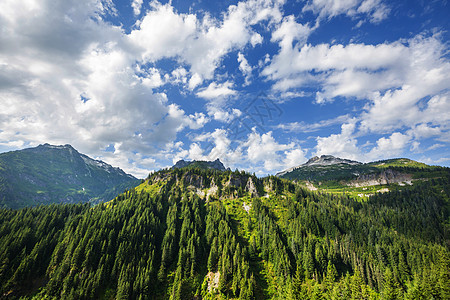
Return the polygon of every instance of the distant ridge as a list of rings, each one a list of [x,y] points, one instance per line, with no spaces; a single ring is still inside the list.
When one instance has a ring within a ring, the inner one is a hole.
[[[315,156],[311,158],[305,163],[301,165],[296,166],[275,174],[279,177],[284,175],[295,170],[303,167],[316,166],[327,166],[343,164],[346,165],[361,165],[362,163],[360,162],[347,159],[338,158],[331,155],[323,155],[319,156]]]
[[[342,190],[351,187],[383,186],[384,185],[395,184],[399,186],[412,185],[414,181],[425,181],[431,178],[440,178],[447,177],[450,169],[436,166],[431,166],[406,158],[398,158],[382,160],[374,162],[363,163],[351,160],[339,158],[329,155],[323,155],[319,157],[315,156],[303,164],[283,171],[276,174],[276,176],[286,179],[301,181],[311,189],[324,188],[340,189]],[[371,194],[362,189],[359,194],[365,196]],[[383,191],[389,190],[386,186]]]
[[[217,159],[214,161],[196,161],[198,160],[190,161],[180,160],[171,168],[191,168],[210,169],[214,169],[218,170],[223,171],[227,170],[223,164],[220,160],[221,159]]]

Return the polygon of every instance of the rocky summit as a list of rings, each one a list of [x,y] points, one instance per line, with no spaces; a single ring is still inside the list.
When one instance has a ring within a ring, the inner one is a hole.
[[[295,166],[283,171],[276,174],[276,176],[280,177],[297,169],[304,168],[302,167],[321,166],[344,165],[351,165],[349,166],[357,165],[361,165],[362,163],[360,162],[347,159],[338,158],[331,155],[322,155],[319,157],[320,156],[315,156],[311,158],[305,163],[301,165]]]
[[[224,171],[227,170],[223,164],[220,160],[221,159],[217,159],[213,161],[196,161],[198,160],[190,161],[180,160],[171,168],[191,168],[210,169],[215,169],[220,171]]]
[[[320,156],[315,156],[310,159],[304,164],[301,166],[310,166],[314,165],[319,166],[323,166],[341,164],[355,165],[359,165],[362,164],[361,162],[335,157],[331,155],[322,155],[319,157]]]

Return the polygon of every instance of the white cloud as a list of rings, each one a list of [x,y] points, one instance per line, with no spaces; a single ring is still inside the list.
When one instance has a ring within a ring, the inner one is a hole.
[[[374,81],[375,87],[369,90],[384,89],[397,84],[402,77],[403,65],[408,55],[406,47],[399,43],[392,44],[366,45],[362,44],[336,45],[321,44],[314,46],[307,44],[300,48],[285,53],[282,47],[270,65],[262,73],[273,80],[298,80],[297,84],[290,87],[301,87],[303,83],[314,80],[324,84],[327,99],[340,95],[359,96],[369,85],[366,81]],[[385,68],[391,70],[395,74],[384,73]],[[381,80],[387,76],[395,82]],[[319,75],[313,75],[308,72],[316,71]],[[345,87],[350,84],[350,88]]]
[[[319,20],[324,19],[330,19],[339,15],[343,14],[353,18],[364,18],[366,15],[372,23],[377,23],[388,17],[390,10],[381,0],[311,0],[304,6],[303,11],[312,11],[313,13],[318,15]]]
[[[411,137],[409,135],[398,132],[395,132],[388,138],[383,137],[377,140],[376,145],[367,155],[370,160],[383,159],[390,157],[394,157],[402,153],[405,148],[409,143],[411,141]]]
[[[236,91],[232,89],[233,85],[233,83],[229,81],[226,81],[225,83],[219,84],[215,82],[212,82],[208,87],[203,89],[196,93],[196,95],[202,98],[208,99],[212,99],[224,97],[231,96],[236,94]]]
[[[359,13],[368,14],[370,19],[370,22],[374,23],[378,23],[387,18],[390,12],[390,11],[389,7],[382,3],[382,0],[364,0],[358,8],[357,12]]]
[[[178,55],[185,50],[185,44],[189,43],[191,38],[194,37],[197,31],[198,21],[195,15],[189,14],[179,14],[175,12],[173,7],[169,4],[163,5],[158,2],[152,2],[150,6],[154,9],[149,11],[138,25],[138,28],[132,31],[129,36],[130,41],[137,46],[141,48],[140,51],[143,61],[155,61],[165,57],[173,57]]]
[[[187,82],[187,75],[188,73],[186,69],[182,67],[178,67],[177,69],[173,70],[171,74],[172,76],[172,83],[179,83],[186,84]]]
[[[194,73],[190,79],[189,82],[189,88],[192,90],[196,87],[202,83],[202,78],[198,73]]]
[[[427,148],[427,152],[428,151],[436,149],[443,147],[445,147],[445,145],[443,144],[435,144],[431,145],[431,146]]]
[[[222,106],[221,108],[220,103],[223,101],[219,101],[211,105],[207,105],[208,115],[212,116],[214,120],[222,122],[229,123],[237,117],[241,116],[242,112],[238,109],[233,108],[231,109],[225,110]]]
[[[226,130],[222,129],[216,129],[212,132],[205,133],[193,138],[194,143],[190,144],[189,150],[182,150],[178,152],[173,160],[175,162],[182,158],[187,158],[191,160],[207,160],[211,161],[219,158],[226,165],[234,165],[236,162],[242,155],[240,148],[235,149],[231,149],[231,140],[228,138]],[[204,143],[204,149],[201,147],[200,142]]]
[[[357,146],[357,135],[369,132],[383,135],[369,154],[374,157],[388,147],[396,147],[396,152],[410,145],[417,148],[421,139],[432,138],[443,143],[450,141],[450,110],[448,46],[440,40],[439,34],[427,37],[419,35],[411,39],[376,45],[357,44],[341,45],[308,45],[307,40],[318,25],[300,24],[294,16],[282,17],[283,0],[251,0],[237,3],[215,18],[207,13],[181,13],[176,11],[170,1],[165,5],[153,0],[148,11],[142,11],[143,0],[129,1],[135,15],[140,17],[129,34],[124,28],[104,21],[106,15],[118,15],[112,0],[25,1],[3,0],[0,14],[0,146],[19,148],[45,142],[56,144],[72,143],[79,150],[94,157],[100,157],[135,174],[143,174],[160,166],[155,158],[185,157],[219,158],[222,152],[230,164],[249,163],[257,172],[268,172],[301,163],[306,152],[296,142],[280,143],[271,132],[263,134],[252,132],[244,142],[231,141],[226,130],[216,130],[185,149],[177,139],[183,130],[204,128],[211,120],[229,122],[243,113],[234,107],[238,95],[232,76],[224,73],[223,60],[237,57],[239,68],[249,84],[258,68],[248,64],[249,51],[261,51],[256,46],[263,43],[263,36],[255,30],[262,28],[271,34],[270,42],[279,44],[279,53],[261,56],[259,67],[263,69],[263,76],[274,81],[273,88],[286,98],[307,95],[301,88],[319,84],[316,102],[326,103],[342,97],[369,101],[357,122],[343,116],[313,124],[298,122],[287,124],[282,129],[311,131],[344,122],[341,133],[317,139],[317,153],[364,157]],[[379,22],[386,17],[389,8],[378,0],[343,0],[337,1],[316,0],[308,2],[307,10],[311,10],[323,19],[345,14],[359,21]],[[167,97],[172,94],[168,82],[186,90],[180,91],[206,99],[206,112],[187,111]],[[169,59],[171,67],[157,68],[162,59]],[[115,145],[115,153],[104,152],[109,145]],[[204,142],[211,142],[212,147],[205,148]]]
[[[437,127],[428,126],[428,124],[423,123],[416,126],[411,130],[415,138],[419,139],[423,138],[427,138],[440,135],[441,133],[441,129]]]
[[[424,132],[419,132],[421,127],[415,128],[421,124],[430,124],[435,135],[444,140],[450,126],[450,99],[448,91],[450,87],[450,63],[446,57],[447,47],[441,42],[439,34],[427,37],[420,35],[405,41],[373,45],[358,44],[340,45],[332,45],[322,44],[314,46],[308,44],[286,53],[282,50],[287,46],[281,46],[279,53],[275,56],[270,65],[264,69],[263,74],[275,81],[273,88],[284,92],[317,84],[323,87],[316,93],[316,103],[326,103],[340,97],[369,101],[358,118],[360,122],[356,130],[361,134],[372,132],[382,134],[389,134],[395,131],[412,129],[416,131],[415,138],[420,139],[426,136]],[[332,136],[325,140],[319,139],[319,148],[330,149],[325,141],[332,141]],[[290,128],[302,128],[302,123],[292,123]],[[356,139],[349,139],[345,145],[356,145]],[[352,147],[349,151],[355,153],[356,146]]]
[[[250,42],[253,47],[254,47],[259,44],[262,44],[263,40],[263,37],[258,33],[254,33],[251,37]]]
[[[143,0],[133,0],[131,6],[132,6],[134,15],[138,16],[139,14],[140,16],[141,11],[142,3],[143,5]]]
[[[296,22],[294,17],[295,16],[291,15],[284,18],[282,22],[276,30],[272,33],[271,42],[279,42],[281,49],[288,49],[292,48],[294,42],[298,41],[300,45],[304,44],[312,29],[306,25],[301,24]]]
[[[239,63],[239,69],[243,74],[245,77],[245,85],[249,85],[250,83],[250,78],[252,74],[252,68],[249,64],[247,60],[244,55],[240,52],[238,54],[237,60]]]
[[[284,164],[284,168],[287,169],[294,166],[297,166],[306,162],[307,160],[305,156],[306,152],[300,148],[297,148],[290,151],[286,151],[285,153],[286,155],[283,161]]]
[[[244,144],[247,148],[247,156],[249,161],[254,164],[263,163],[264,165],[264,169],[268,171],[272,171],[282,169],[284,166],[283,162],[280,158],[279,152],[282,151],[292,150],[295,146],[293,143],[289,144],[278,144],[272,135],[272,132],[265,133],[260,135],[254,130],[248,137],[248,141]],[[291,159],[287,159],[288,163]]]
[[[354,135],[356,121],[354,118],[351,122],[343,124],[341,127],[341,134],[332,134],[327,137],[317,137],[316,151],[315,155],[333,155],[342,158],[351,159],[356,160],[361,159],[361,153],[359,148],[357,145],[357,140]]]
[[[316,123],[308,124],[302,121],[303,122],[295,122],[283,124],[279,124],[276,128],[284,130],[290,132],[306,132],[304,133],[314,132],[319,130],[333,125],[340,124],[348,122],[350,118],[349,115],[342,115],[332,119],[322,120]]]
[[[233,50],[242,48],[250,42],[253,46],[261,41],[262,37],[251,29],[251,25],[267,20],[271,21],[281,19],[280,3],[268,0],[264,1],[251,0],[244,2],[240,2],[236,5],[231,5],[223,16],[223,20],[216,20],[207,15],[200,21],[195,14],[182,14],[176,12],[170,3],[163,5],[158,2],[151,2],[152,8],[137,25],[136,29],[131,32],[129,36],[131,42],[137,47],[136,52],[141,53],[143,62],[152,62],[164,58],[174,58],[189,65],[190,71],[194,75],[191,79],[189,87],[193,90],[203,79],[213,79],[215,71],[226,54]]]

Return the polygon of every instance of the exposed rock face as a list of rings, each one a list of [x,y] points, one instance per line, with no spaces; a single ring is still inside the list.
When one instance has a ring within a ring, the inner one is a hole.
[[[197,174],[192,174],[188,172],[184,177],[184,183],[189,186],[193,186],[197,188],[202,189],[205,187],[204,184],[204,180],[203,176],[195,175]]]
[[[236,188],[243,187],[244,185],[242,176],[237,176],[233,174],[230,174],[229,179],[225,184],[225,186],[236,187]]]
[[[267,184],[266,182],[264,185],[264,190],[267,192],[272,192],[273,190],[273,180],[270,178]]]
[[[316,166],[326,166],[343,164],[346,165],[360,165],[363,163],[351,160],[338,158],[330,155],[323,155],[319,157],[317,156],[313,157],[310,159],[305,163],[301,165],[293,167],[281,172],[277,173],[276,176],[282,176],[297,169],[305,167]]]
[[[387,169],[377,174],[365,174],[359,175],[357,179],[353,180],[348,184],[349,186],[360,187],[377,185],[381,185],[395,183],[411,182],[412,178],[412,175],[398,172],[390,169]]]
[[[250,193],[251,197],[259,197],[259,195],[256,186],[251,177],[249,177],[247,183],[245,187],[245,190]]]

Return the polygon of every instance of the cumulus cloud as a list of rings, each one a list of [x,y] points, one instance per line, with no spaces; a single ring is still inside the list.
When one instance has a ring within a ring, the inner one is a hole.
[[[382,91],[375,92],[370,98],[373,102],[367,107],[367,112],[363,114],[362,128],[367,130],[378,131],[393,130],[402,126],[406,126],[411,127],[417,124],[425,122],[431,122],[436,125],[448,126],[450,120],[448,115],[449,103],[448,99],[449,97],[448,89],[450,88],[450,61],[445,58],[446,49],[436,36],[426,38],[419,36],[409,41],[409,47],[406,53],[406,61],[404,75],[395,77],[399,78],[400,84],[384,92]],[[425,109],[421,109],[418,105],[420,100],[430,97],[429,101],[425,100],[426,105]]]
[[[2,4],[0,15],[0,26],[5,29],[0,38],[0,138],[4,145],[33,145],[43,142],[59,144],[71,143],[81,151],[97,157],[101,156],[108,145],[121,143],[120,152],[105,154],[105,160],[118,163],[124,169],[136,171],[131,160],[123,158],[136,152],[155,153],[166,145],[171,145],[183,128],[200,129],[211,119],[200,112],[188,115],[178,105],[170,104],[165,94],[153,91],[168,82],[185,84],[192,90],[202,84],[203,80],[212,78],[223,57],[232,50],[261,43],[262,37],[250,27],[265,20],[271,22],[281,20],[280,3],[271,1],[246,1],[230,6],[220,19],[214,19],[207,14],[201,19],[191,13],[177,13],[170,3],[164,4],[154,1],[150,3],[150,8],[129,34],[103,20],[106,15],[118,15],[111,0],[66,1],[55,3],[48,1],[28,1],[27,5],[8,0]],[[207,99],[236,95],[231,80],[220,84],[212,83],[197,94]],[[164,74],[152,64],[163,58],[174,59],[184,66]],[[229,119],[238,114],[238,110],[225,111],[216,109],[213,113],[215,118]],[[132,0],[131,6],[135,15],[141,15],[143,0]],[[210,113],[217,106],[211,105]]]
[[[283,46],[269,66],[264,69],[263,74],[276,81],[290,80],[294,83],[287,88],[300,87],[309,81],[316,81],[324,87],[319,101],[324,101],[339,96],[365,96],[369,91],[388,88],[400,83],[404,69],[403,65],[408,54],[406,47],[399,43],[392,44],[368,45],[361,44],[337,45],[320,44],[315,46],[306,44],[300,48],[285,53]],[[386,75],[390,80],[386,81]],[[384,71],[388,69],[392,72]]]
[[[288,144],[278,143],[273,136],[272,132],[263,133],[261,134],[253,130],[253,132],[249,134],[247,140],[242,144],[246,149],[247,159],[253,168],[257,169],[257,173],[262,174],[281,170],[297,165],[306,161],[305,154],[307,153],[296,143],[292,142]],[[259,165],[261,167],[255,167]]]
[[[229,81],[226,81],[225,83],[219,84],[215,82],[212,82],[208,87],[201,90],[201,91],[197,92],[197,96],[207,99],[211,99],[229,96],[237,94],[236,93],[236,91],[232,89],[233,85],[233,83]]]
[[[357,144],[358,142],[354,134],[356,126],[356,120],[354,119],[348,123],[344,123],[341,127],[341,133],[337,134],[332,134],[327,137],[317,137],[317,142],[315,155],[332,155],[343,158],[355,160],[358,160],[362,158],[361,152]]]
[[[391,134],[396,130],[413,129],[417,132],[413,137],[417,139],[426,138],[424,134],[420,133],[420,124],[431,124],[434,132],[442,137],[447,134],[450,123],[449,111],[450,63],[446,57],[447,47],[441,42],[439,33],[431,36],[418,35],[408,40],[374,45],[359,44],[337,45],[320,44],[314,46],[307,44],[286,54],[283,49],[287,46],[280,46],[280,50],[269,65],[264,69],[263,74],[275,81],[273,89],[281,91],[294,90],[307,87],[312,84],[317,84],[322,87],[316,94],[316,103],[327,103],[342,98],[363,100],[367,102],[356,126],[356,131],[363,133]],[[326,142],[341,136],[333,135],[324,139],[318,138],[318,149],[328,149]],[[346,145],[353,147],[349,151],[350,155],[355,155],[356,139],[347,139]],[[302,123],[285,124],[283,129],[308,128]],[[320,150],[325,154],[326,150]]]
[[[274,42],[278,42],[280,49],[279,53],[272,59],[271,64],[262,71],[262,75],[266,76],[273,80],[287,79],[291,79],[288,73],[291,72],[293,63],[299,47],[302,47],[306,42],[308,37],[312,30],[308,25],[299,24],[295,20],[294,16],[285,17],[282,22],[272,34],[271,41]],[[298,81],[300,78],[296,78]]]
[[[381,0],[311,0],[304,6],[303,11],[311,11],[318,16],[319,20],[326,19],[330,19],[339,15],[343,14],[353,18],[368,18],[370,22],[377,23],[388,17],[390,10]]]
[[[268,79],[276,95],[291,98],[311,95],[302,89],[318,86],[314,101],[324,104],[344,98],[366,101],[363,111],[354,121],[347,115],[311,124],[296,121],[276,128],[292,132],[311,132],[342,123],[341,133],[317,138],[315,151],[319,154],[335,154],[350,158],[369,156],[374,158],[390,147],[398,152],[410,145],[418,150],[422,139],[432,138],[441,143],[450,142],[450,109],[448,45],[442,42],[438,33],[431,36],[424,34],[409,39],[375,45],[361,44],[308,44],[308,39],[321,21],[343,14],[361,22],[379,22],[387,16],[389,9],[381,0],[309,0],[304,10],[317,14],[319,22],[314,25],[303,24],[293,15],[283,16],[283,0],[250,0],[231,5],[217,17],[203,13],[180,13],[170,4],[153,1],[142,11],[143,0],[129,1],[137,20],[131,29],[113,25],[109,20],[118,14],[112,0],[27,1],[27,5],[17,1],[3,0],[0,17],[0,149],[27,147],[45,142],[60,144],[70,143],[83,152],[140,175],[160,167],[159,159],[169,160],[175,157],[215,159],[223,154],[230,164],[238,166],[240,161],[248,163],[260,174],[304,162],[306,151],[295,142],[281,143],[275,133],[250,132],[245,141],[232,141],[227,130],[208,128],[209,133],[185,147],[178,139],[185,129],[200,130],[213,121],[228,122],[242,115],[242,111],[233,107],[241,93],[233,78],[223,66],[224,60],[234,60],[245,79],[245,85],[260,78],[255,73],[262,70],[263,79]],[[180,93],[205,99],[201,113],[196,105],[186,108],[173,95],[172,87],[180,87]],[[358,147],[358,134],[377,133],[376,146],[364,154]],[[258,44],[278,43],[278,53],[261,53]],[[261,54],[259,66],[251,66],[248,61],[250,50]],[[115,152],[104,151],[114,145]]]
[[[174,163],[180,159],[187,158],[191,160],[214,160],[218,158],[227,165],[234,165],[236,161],[240,158],[242,154],[240,148],[232,149],[231,145],[232,141],[228,137],[227,131],[224,129],[215,129],[214,131],[201,134],[193,138],[193,143],[191,143],[188,150],[181,149],[174,157],[173,161]],[[201,143],[203,143],[203,149],[201,144]]]
[[[250,42],[253,47],[255,47],[257,45],[262,43],[263,41],[263,37],[258,33],[254,33],[251,37]]]
[[[387,138],[383,137],[377,140],[376,145],[367,155],[368,158],[372,160],[379,159],[383,159],[387,157],[394,157],[402,153],[407,144],[411,141],[411,137],[409,135],[398,132],[395,132]]]
[[[304,133],[314,132],[319,130],[333,125],[345,123],[350,119],[349,115],[342,115],[335,118],[320,121],[316,123],[309,124],[305,122],[295,122],[280,124],[275,127],[281,129],[288,132],[306,132]]]
[[[241,48],[250,42],[254,46],[263,40],[258,33],[253,32],[251,25],[267,20],[277,20],[281,18],[280,5],[277,1],[252,1],[240,2],[236,5],[231,5],[221,21],[212,19],[208,16],[202,19],[197,18],[196,14],[178,14],[170,3],[164,5],[157,2],[150,3],[152,8],[137,25],[137,28],[130,33],[129,37],[141,55],[143,61],[153,62],[162,58],[174,58],[189,65],[192,74],[197,74],[190,85],[191,90],[198,85],[200,80],[212,79],[215,71],[224,56],[232,50]]]
[[[244,55],[240,52],[238,54],[237,60],[239,63],[239,69],[243,74],[245,77],[245,85],[249,85],[250,83],[250,78],[252,74],[252,68],[249,64],[247,60]]]
[[[142,3],[143,5],[143,0],[133,0],[131,5],[133,9],[133,13],[137,16],[138,15],[140,15],[141,11]]]

